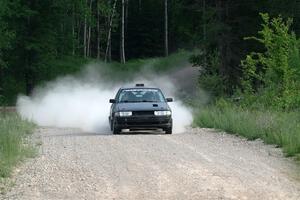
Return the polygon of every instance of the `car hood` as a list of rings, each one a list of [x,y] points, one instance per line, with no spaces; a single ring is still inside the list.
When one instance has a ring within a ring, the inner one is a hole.
[[[136,103],[120,103],[116,104],[116,111],[142,111],[167,110],[171,110],[166,102],[138,102]]]

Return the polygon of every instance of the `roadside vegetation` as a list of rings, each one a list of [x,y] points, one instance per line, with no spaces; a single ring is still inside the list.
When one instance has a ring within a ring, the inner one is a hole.
[[[0,179],[7,177],[11,174],[13,167],[25,158],[33,156],[35,153],[35,151],[31,144],[27,140],[27,139],[33,131],[35,127],[32,123],[21,119],[17,114],[11,113],[0,113]]]
[[[195,125],[202,127],[218,129],[226,132],[243,136],[251,140],[254,140],[259,138],[268,144],[274,144],[278,147],[282,147],[287,156],[294,156],[300,153],[300,113],[295,111],[284,112],[271,110],[250,109],[239,106],[224,100],[219,100],[216,105],[209,106],[205,107],[198,112],[194,120]]]
[[[264,46],[264,51],[260,52],[253,52],[247,55],[245,59],[241,62],[242,72],[240,83],[231,95],[226,96],[220,87],[209,88],[217,95],[214,101],[214,103],[201,109],[196,115],[194,123],[199,126],[220,129],[230,133],[238,134],[246,137],[252,140],[260,138],[265,142],[269,144],[275,144],[279,147],[282,147],[287,156],[294,156],[300,154],[300,114],[299,112],[300,104],[300,40],[296,37],[295,33],[291,31],[292,19],[285,20],[281,17],[272,18],[267,14],[260,14],[263,20],[262,29],[259,33],[259,37],[250,37],[245,39],[252,39]],[[222,76],[217,73],[212,74],[214,75],[204,74],[200,84],[205,84],[205,79],[209,80],[213,80],[211,86],[217,86],[216,82],[222,81]]]

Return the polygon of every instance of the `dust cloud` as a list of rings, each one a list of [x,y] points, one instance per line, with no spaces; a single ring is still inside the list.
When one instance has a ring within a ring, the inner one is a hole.
[[[24,118],[30,120],[40,126],[46,126],[68,128],[78,128],[84,131],[104,134],[110,132],[109,127],[108,119],[110,108],[109,99],[114,98],[118,89],[123,86],[133,86],[137,83],[145,83],[146,86],[156,86],[162,89],[166,97],[173,97],[175,101],[169,104],[172,110],[173,120],[173,133],[179,133],[184,132],[187,126],[192,123],[192,114],[191,109],[185,106],[176,96],[178,85],[183,80],[179,80],[176,76],[172,78],[172,75],[177,73],[168,73],[168,75],[160,75],[150,72],[141,71],[137,73],[131,81],[125,81],[121,79],[117,81],[113,81],[106,77],[104,68],[101,67],[101,64],[95,64],[85,67],[87,68],[77,75],[62,77],[50,82],[43,86],[36,88],[31,96],[19,96],[17,103],[17,112]]]

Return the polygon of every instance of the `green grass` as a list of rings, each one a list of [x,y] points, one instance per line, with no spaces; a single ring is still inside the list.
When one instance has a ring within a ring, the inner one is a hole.
[[[33,147],[26,141],[26,137],[32,133],[34,129],[34,125],[27,121],[22,120],[17,114],[11,114],[13,113],[6,114],[0,113],[0,178],[8,177],[11,173],[14,166],[20,161],[27,157],[33,156],[35,152]]]
[[[286,112],[262,110],[251,110],[233,105],[227,105],[225,106],[209,106],[201,109],[196,115],[194,119],[194,124],[201,127],[219,129],[231,133],[240,135],[252,140],[260,138],[267,144],[274,144],[280,147],[282,147],[287,156],[299,156],[300,150],[300,112]]]

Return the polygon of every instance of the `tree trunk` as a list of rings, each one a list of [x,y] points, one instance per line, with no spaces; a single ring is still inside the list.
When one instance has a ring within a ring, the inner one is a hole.
[[[227,42],[228,42],[226,38],[227,31],[222,31],[219,37],[218,42],[218,48],[220,56],[220,65],[219,70],[220,76],[224,79],[226,76],[226,67],[227,59],[228,59],[226,50]],[[218,19],[220,24],[225,25],[226,23],[226,4],[227,2],[222,0],[218,0],[217,3],[217,13]]]
[[[202,10],[203,26],[203,44],[204,60],[204,64],[205,68],[207,64],[207,57],[206,59],[207,54],[206,56],[207,52],[206,50],[207,46],[206,41],[207,36],[206,33],[207,35],[206,24],[206,0],[203,0]]]
[[[75,40],[76,36],[75,29],[76,22],[75,17],[75,8],[73,4],[72,15],[73,19],[72,20],[72,54],[74,57],[75,53]]]
[[[121,56],[120,54],[121,58],[121,63],[125,64],[123,63],[127,62],[125,60],[125,50],[124,43],[125,37],[124,39],[125,35],[125,22],[124,24],[125,20],[125,0],[122,0],[122,15],[121,24],[122,22],[121,27]]]
[[[108,36],[107,40],[107,44],[105,56],[105,62],[107,62],[107,57],[109,56],[111,60],[111,35],[112,27],[113,19],[115,12],[117,0],[115,0],[113,7],[112,13],[110,17],[109,24]]]
[[[97,59],[100,59],[100,44],[101,46],[100,41],[100,36],[101,38],[100,29],[100,17],[99,4],[99,0],[97,2]]]
[[[168,0],[165,0],[165,56],[168,56],[169,52],[168,47]]]
[[[109,42],[109,46],[108,57],[108,61],[111,62],[112,60],[112,41],[110,38]]]
[[[72,38],[73,36],[72,41],[72,54],[74,57],[75,53],[75,26],[73,23],[72,28]]]
[[[141,6],[142,8],[142,2],[141,1],[143,0],[139,0],[139,12],[141,12],[141,8],[142,10]]]
[[[89,23],[88,31],[87,44],[87,56],[90,57],[91,55],[91,23]],[[92,0],[90,0],[90,4],[89,6],[91,15],[92,13]]]
[[[87,45],[87,17],[85,12],[84,25],[84,32],[83,41],[84,39],[83,43],[84,53],[84,57],[88,56],[87,55],[87,47],[86,49]],[[87,4],[87,0],[86,0],[86,4]]]
[[[26,93],[27,96],[31,95],[32,91],[33,91],[34,83],[34,73],[32,68],[33,62],[32,63],[33,54],[32,50],[28,50],[25,54],[25,70],[24,75],[25,79]]]
[[[60,45],[60,52],[57,52],[57,55],[61,55],[64,54],[65,46],[64,45]],[[62,22],[60,28],[61,26],[61,34],[64,35],[64,22]],[[64,37],[63,37],[64,39],[66,38]]]
[[[129,0],[126,0],[126,3],[125,8],[126,6],[125,15],[125,36],[127,34],[128,20],[128,8]]]
[[[77,19],[77,41],[76,45],[77,43],[76,49],[81,49],[81,40],[82,28],[82,24],[81,20]]]

